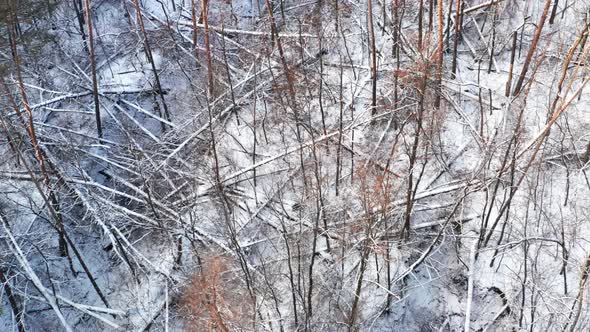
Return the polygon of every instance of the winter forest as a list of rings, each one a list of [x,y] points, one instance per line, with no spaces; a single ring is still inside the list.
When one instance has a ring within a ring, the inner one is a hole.
[[[590,85],[586,60],[590,60],[590,0],[0,0],[0,331],[225,331],[590,331]]]

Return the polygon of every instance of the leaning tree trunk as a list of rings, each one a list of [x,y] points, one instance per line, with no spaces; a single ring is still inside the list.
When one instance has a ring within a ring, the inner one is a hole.
[[[543,12],[539,22],[530,48],[527,54],[524,65],[512,95],[517,95],[521,91],[526,75],[534,54],[545,22],[551,5],[551,0],[546,0]]]
[[[81,0],[72,0],[78,23],[84,48],[87,54],[89,54],[89,50],[88,48],[86,36],[84,29],[84,18],[81,12],[82,11],[82,7]]]
[[[133,0],[134,5],[136,10],[138,21],[139,26],[143,36],[144,47],[147,58],[151,66],[155,81],[158,94],[161,100],[166,120],[170,121],[170,114],[167,105],[165,101],[164,92],[161,85],[159,75],[157,71],[153,57],[153,55],[144,24],[140,5],[138,0]]]
[[[24,319],[22,307],[19,302],[12,290],[8,281],[5,275],[5,271],[0,266],[0,284],[4,285],[3,287],[8,299],[16,321],[18,332],[26,332],[24,324]]]
[[[12,52],[13,58],[15,65],[17,79],[17,83],[28,120],[28,126],[25,128],[31,141],[43,180],[45,186],[48,191],[52,209],[56,211],[55,220],[57,226],[59,237],[59,251],[61,256],[64,257],[68,255],[67,250],[67,243],[65,239],[65,231],[63,223],[63,219],[60,210],[58,197],[53,188],[45,166],[44,156],[39,146],[35,130],[32,112],[28,99],[23,80],[21,71],[21,67],[16,42],[16,37],[9,23],[8,31]]]

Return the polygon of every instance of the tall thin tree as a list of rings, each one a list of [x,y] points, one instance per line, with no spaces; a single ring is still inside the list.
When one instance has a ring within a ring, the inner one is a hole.
[[[208,0],[202,0],[202,16],[204,29],[205,45],[206,49],[207,69],[208,86],[207,87],[208,94],[208,98],[213,98],[214,93],[213,78],[213,73],[210,42],[209,36],[208,15]]]
[[[166,120],[170,121],[170,114],[165,99],[164,94],[153,56],[147,33],[144,26],[143,17],[140,5],[138,0],[133,0],[136,11],[139,27],[141,31],[143,38],[144,47],[147,59],[151,66],[155,81],[156,85],[157,92],[160,97],[164,111],[165,116]]]
[[[100,113],[100,106],[99,99],[95,57],[94,48],[94,43],[91,13],[91,9],[90,0],[85,0],[86,21],[87,25],[88,33],[88,45],[89,55],[91,67],[92,83],[94,103],[95,117],[96,121],[97,131],[99,139],[103,139],[103,134]]]
[[[438,0],[438,38],[437,61],[437,88],[435,100],[435,108],[440,108],[441,90],[442,82],[443,60],[444,45],[443,24],[443,0]]]
[[[16,36],[15,32],[12,27],[12,22],[9,22],[8,29],[9,41],[15,66],[18,86],[27,117],[28,123],[26,129],[32,145],[41,173],[45,187],[49,193],[49,199],[52,206],[49,208],[56,212],[55,217],[56,226],[58,230],[59,238],[59,252],[62,257],[68,256],[68,250],[62,216],[60,210],[58,197],[54,190],[45,165],[45,157],[41,150],[40,146],[38,142],[35,130],[32,110],[29,103],[22,75],[21,65],[17,47]],[[12,15],[17,16],[14,12]]]
[[[545,4],[544,9],[539,22],[537,25],[536,31],[530,47],[526,57],[525,62],[514,90],[512,95],[517,95],[521,90],[523,86],[529,67],[538,44],[541,34],[544,25],[551,5],[551,0],[546,0]]]
[[[376,50],[375,35],[374,31],[373,12],[373,5],[372,0],[367,0],[368,12],[368,17],[369,33],[370,43],[371,61],[372,83],[372,88],[371,111],[372,115],[375,115],[376,111],[377,87],[377,71]]]

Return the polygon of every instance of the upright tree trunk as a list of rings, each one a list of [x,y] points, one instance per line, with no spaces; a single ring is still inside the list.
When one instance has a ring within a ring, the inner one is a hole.
[[[363,244],[363,250],[359,270],[358,277],[355,289],[353,302],[351,308],[351,312],[349,317],[348,328],[349,332],[355,331],[355,327],[358,318],[359,306],[362,290],[363,281],[368,259],[370,253],[369,240],[367,237]]]
[[[586,147],[586,149],[582,156],[580,158],[581,162],[585,164],[589,162],[590,160],[590,141],[589,141]]]
[[[512,79],[513,77],[513,71],[515,58],[516,50],[517,39],[518,33],[516,29],[513,33],[512,47],[511,51],[510,62],[508,73],[508,78],[506,84],[505,92],[505,96],[508,97],[510,96]]]
[[[438,0],[438,38],[437,61],[438,66],[437,71],[437,86],[435,100],[435,108],[439,109],[440,105],[442,87],[443,55],[444,49],[444,45],[443,22],[443,0]]]
[[[418,106],[418,112],[416,122],[416,128],[411,152],[409,156],[409,163],[406,196],[406,208],[404,216],[404,223],[400,238],[405,239],[409,238],[409,234],[411,221],[411,217],[414,203],[413,200],[415,193],[413,192],[414,188],[414,169],[416,165],[417,155],[418,147],[419,149],[421,131],[425,106],[425,97],[428,78],[426,69],[423,74],[424,76],[421,81],[419,101]]]
[[[373,15],[373,9],[372,0],[367,0],[368,12],[368,19],[370,44],[371,60],[372,82],[372,95],[371,110],[372,116],[376,114],[377,85],[377,72],[376,49],[375,36],[374,32]]]
[[[422,24],[423,26],[423,20],[424,0],[420,0],[419,4],[418,13],[418,51],[420,52],[422,51],[423,35]]]
[[[549,22],[549,24],[553,25],[552,24],[554,23],[554,19],[555,19],[559,3],[559,0],[555,0],[551,14]]]
[[[196,67],[199,67],[198,58],[198,47],[197,49],[198,43],[197,24],[196,5],[195,0],[191,0],[191,7],[192,29],[193,51],[195,57],[196,65]]]
[[[487,69],[488,74],[491,73],[493,63],[494,63],[495,44],[496,34],[497,9],[496,5],[492,5],[491,8],[493,8],[494,14],[493,12],[492,25],[492,31],[491,44],[489,58],[488,67],[488,71]]]
[[[446,49],[449,49],[450,47],[450,40],[451,20],[451,15],[453,7],[453,0],[449,0],[448,5],[447,21],[446,32]]]
[[[452,78],[454,79],[456,77],[457,61],[457,50],[459,38],[460,28],[460,18],[461,6],[462,2],[461,0],[457,0],[456,6],[455,21],[453,47]]]
[[[208,81],[207,90],[209,99],[213,98],[214,94],[213,77],[213,73],[211,53],[209,34],[208,21],[208,0],[202,0],[201,5],[202,3],[202,15],[204,28],[205,42],[206,51],[207,67],[207,75]]]
[[[276,21],[273,13],[271,1],[270,0],[266,0],[267,11],[270,19],[271,29],[271,34],[273,37],[273,48],[275,40],[276,42],[279,53],[279,55],[287,81],[288,90],[292,105],[297,114],[297,109],[296,105],[294,84],[292,78],[291,72],[289,69],[284,53],[282,42],[277,30]]]
[[[436,0],[429,0],[429,15],[428,30],[430,33],[433,29],[433,24],[434,24],[433,20],[434,14],[433,16],[434,8],[434,1]]]
[[[98,90],[98,84],[97,80],[94,47],[93,31],[92,26],[91,11],[90,0],[85,0],[86,20],[88,30],[89,40],[89,55],[91,66],[92,82],[94,103],[95,115],[98,137],[102,140],[103,136],[100,113],[100,108]]]
[[[342,141],[343,119],[343,111],[344,107],[343,94],[343,66],[340,66],[339,71],[339,113],[338,128],[339,132],[338,139],[338,143],[336,155],[336,168],[335,191],[335,195],[339,197],[339,186],[341,174],[341,161]],[[342,57],[340,54],[340,63],[342,63]]]

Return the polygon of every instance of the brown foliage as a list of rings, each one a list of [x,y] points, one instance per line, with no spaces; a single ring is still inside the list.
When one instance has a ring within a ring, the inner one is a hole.
[[[221,331],[226,332],[237,329],[241,330],[248,325],[253,312],[250,299],[247,292],[239,280],[235,278],[228,268],[230,264],[229,259],[219,256],[204,259],[201,273],[194,277],[184,291],[181,300],[181,312],[185,319],[187,330],[192,331]]]

